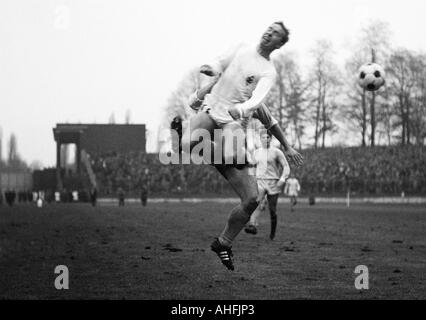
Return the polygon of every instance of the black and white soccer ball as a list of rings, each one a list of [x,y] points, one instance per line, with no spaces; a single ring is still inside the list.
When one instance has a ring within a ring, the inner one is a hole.
[[[375,91],[382,87],[385,83],[385,73],[383,67],[376,63],[369,63],[362,66],[359,70],[359,74],[358,78],[359,84],[362,88],[368,91]]]

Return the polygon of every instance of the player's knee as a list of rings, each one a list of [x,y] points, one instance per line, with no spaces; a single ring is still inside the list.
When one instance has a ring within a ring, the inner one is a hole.
[[[256,209],[259,204],[259,200],[258,200],[257,196],[249,196],[243,203],[244,208],[245,206],[246,211],[250,213],[251,214]]]

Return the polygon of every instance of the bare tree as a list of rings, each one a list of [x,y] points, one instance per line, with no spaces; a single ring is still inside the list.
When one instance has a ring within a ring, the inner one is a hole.
[[[395,108],[390,99],[390,90],[386,87],[383,92],[382,96],[384,100],[377,114],[377,121],[379,126],[377,132],[379,135],[384,135],[388,145],[392,144],[393,133],[395,128]]]
[[[278,116],[279,122],[282,128],[289,128],[290,130],[293,142],[297,142],[299,149],[302,147],[301,139],[304,134],[305,127],[304,125],[307,96],[307,90],[309,86],[302,78],[301,71],[294,54],[290,54],[280,54],[274,58],[274,64],[277,71],[277,79],[275,89],[270,94],[269,99],[274,99],[277,103],[271,103],[272,108]]]
[[[322,147],[325,148],[325,143],[326,133],[333,130],[333,111],[336,109],[335,100],[337,92],[336,90],[339,84],[338,80],[339,76],[337,65],[333,62],[334,53],[332,45],[330,41],[323,39],[317,41],[311,52],[314,59],[314,63],[311,72],[311,89],[312,103],[315,105],[314,110],[315,131],[314,136],[314,147],[318,148],[319,140],[322,139]]]
[[[415,90],[415,79],[413,75],[414,61],[415,59],[412,52],[406,49],[398,49],[391,54],[387,71],[389,80],[388,82],[398,111],[398,115],[400,119],[401,133],[401,144],[411,144],[411,123],[410,125],[411,112],[413,101],[413,94]]]
[[[368,114],[366,100],[366,91],[361,88],[358,84],[358,80],[356,76],[358,71],[358,67],[361,63],[358,61],[351,60],[346,63],[346,81],[345,83],[347,99],[341,110],[341,117],[347,122],[354,124],[356,130],[360,132],[361,146],[366,146],[366,140],[368,121]]]
[[[200,74],[198,67],[190,70],[178,84],[176,89],[171,93],[167,101],[166,107],[167,123],[169,123],[175,116],[179,115],[182,119],[186,119],[193,113],[192,109],[188,107],[188,99],[191,94],[202,85],[205,81],[209,81],[208,77]]]
[[[426,55],[423,53],[419,54],[414,54],[412,61],[410,65],[411,73],[413,77],[414,85],[414,89],[412,101],[411,105],[412,109],[410,120],[410,125],[412,132],[412,137],[414,138],[417,145],[423,145],[426,135]]]
[[[396,128],[400,128],[400,143],[407,144],[415,143],[420,145],[424,144],[424,140],[426,136],[426,55],[423,53],[416,53],[407,49],[398,49],[393,51],[390,56],[387,68],[388,88],[384,91],[385,97],[385,103],[382,105],[387,109],[380,113],[381,121],[388,121],[384,126],[388,133],[388,141],[390,141],[390,133]]]

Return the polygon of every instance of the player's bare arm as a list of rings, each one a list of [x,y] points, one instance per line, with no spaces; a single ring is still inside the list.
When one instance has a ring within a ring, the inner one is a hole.
[[[298,152],[292,148],[285,137],[284,133],[279,125],[277,120],[273,116],[268,107],[263,103],[262,103],[260,107],[253,113],[253,117],[258,119],[265,127],[280,143],[283,146],[285,155],[287,155],[290,161],[291,161],[297,166],[301,166],[303,163],[303,156]]]
[[[272,135],[277,138],[278,141],[280,142],[284,149],[284,153],[296,166],[300,166],[302,165],[304,160],[302,155],[291,146],[290,145],[285,137],[283,132],[279,125],[277,124],[276,124],[269,129]]]
[[[289,176],[290,172],[290,168],[285,158],[283,153],[279,150],[277,150],[277,160],[280,164],[282,168],[282,172],[279,181],[277,182],[277,186],[281,189],[284,185],[288,176]]]
[[[211,82],[206,85],[198,90],[197,93],[197,98],[201,100],[204,100],[205,96],[210,93],[212,89],[219,79],[220,77],[220,73],[212,77],[212,79]]]

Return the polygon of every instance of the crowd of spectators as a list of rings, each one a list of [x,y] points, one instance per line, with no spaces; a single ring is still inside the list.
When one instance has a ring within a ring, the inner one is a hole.
[[[349,187],[353,194],[368,195],[379,195],[422,194],[426,194],[426,153],[424,147],[413,146],[381,147],[363,148],[359,147],[347,148],[310,149],[303,152],[306,159],[305,164],[301,167],[293,170],[298,177],[306,193],[323,194],[332,194],[345,193]]]
[[[102,196],[112,196],[117,194],[120,188],[128,195],[135,196],[140,196],[142,193],[145,198],[148,192],[150,196],[186,195],[217,195],[230,189],[225,180],[219,176],[213,167],[201,165],[163,165],[158,158],[158,154],[148,154],[140,152],[131,152],[124,154],[113,152],[100,155],[91,155],[91,164],[97,180],[99,194]]]
[[[29,202],[33,201],[33,193],[29,191],[22,191],[8,190],[4,191],[4,195],[3,197],[3,193],[0,188],[0,206],[3,202],[3,198],[9,206],[11,206],[16,202]]]
[[[2,205],[3,201],[10,206],[12,206],[19,203],[36,202],[39,198],[48,203],[57,202],[72,202],[81,201],[85,202],[89,201],[89,196],[85,190],[73,190],[75,191],[64,189],[60,192],[50,189],[45,190],[33,191],[23,191],[7,190],[3,193],[0,189],[0,205]]]
[[[426,153],[424,147],[410,146],[398,147],[385,147],[363,148],[359,147],[349,148],[308,149],[301,151],[306,161],[301,168],[295,168],[290,164],[294,173],[301,183],[303,194],[313,194],[332,195],[345,194],[349,187],[352,193],[366,196],[371,195],[411,195],[426,194]],[[116,195],[119,188],[123,189],[127,195],[139,196],[141,192],[149,191],[150,196],[235,196],[225,179],[212,167],[207,165],[163,165],[159,160],[157,154],[150,154],[133,152],[122,154],[113,152],[100,155],[91,155],[91,164],[97,179],[100,196]]]

